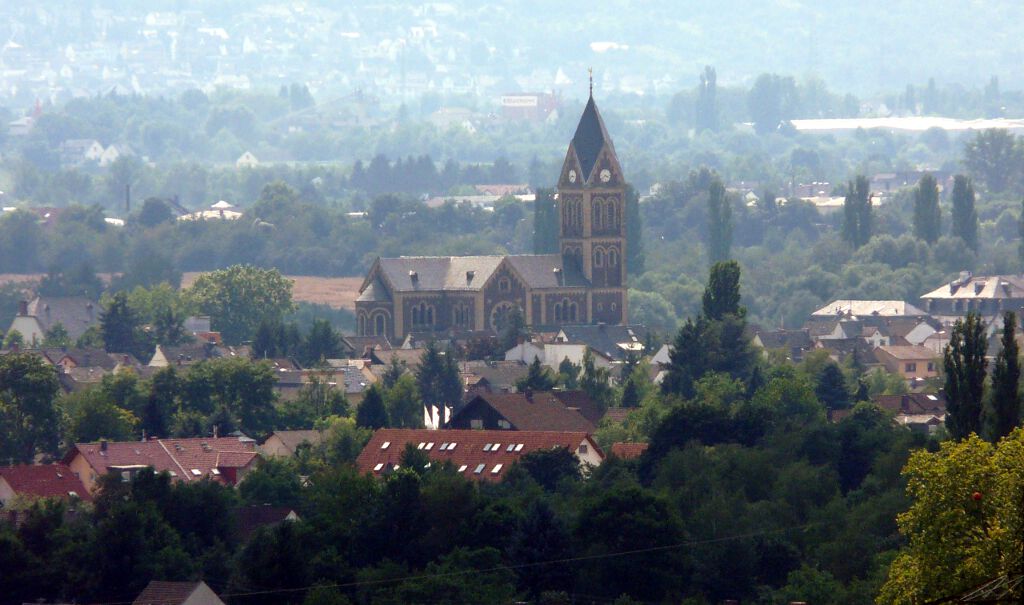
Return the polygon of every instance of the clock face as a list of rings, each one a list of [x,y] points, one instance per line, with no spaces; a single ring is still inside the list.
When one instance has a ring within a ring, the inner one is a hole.
[[[577,179],[577,174],[575,170],[570,170],[568,176],[569,180],[571,183],[575,183]]]
[[[600,173],[600,180],[605,183],[609,182],[611,178],[610,170],[606,169],[602,169]]]

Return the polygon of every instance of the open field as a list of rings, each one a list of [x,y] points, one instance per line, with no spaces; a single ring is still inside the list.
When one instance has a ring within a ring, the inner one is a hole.
[[[362,282],[362,277],[327,277],[305,276],[286,276],[294,282],[293,297],[296,302],[304,302],[327,305],[336,309],[354,310],[354,302],[358,294],[358,290]],[[10,283],[24,284],[28,286],[42,278],[44,274],[0,274],[0,286]],[[189,287],[201,273],[198,272],[185,272],[182,279],[182,287]],[[109,283],[110,277],[109,273],[99,275],[105,282]]]

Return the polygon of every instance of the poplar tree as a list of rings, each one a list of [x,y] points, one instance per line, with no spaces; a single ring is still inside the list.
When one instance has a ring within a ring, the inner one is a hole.
[[[645,255],[642,237],[642,223],[639,202],[639,196],[633,185],[627,185],[625,191],[624,209],[625,213],[626,259],[626,269],[628,274],[638,276],[644,272],[645,262]],[[556,248],[553,252],[557,252],[557,238],[558,232],[557,227],[555,231],[556,241]]]
[[[936,179],[930,174],[925,174],[920,180],[914,192],[914,200],[913,223],[915,236],[929,244],[933,244],[939,238],[941,231],[941,220],[939,204],[939,194]]]
[[[980,433],[983,390],[986,373],[985,357],[987,346],[984,321],[974,312],[969,312],[964,319],[958,319],[954,325],[944,354],[945,390],[947,401],[946,425],[952,438],[958,440],[965,439],[973,433]]]
[[[1016,339],[1017,316],[1011,311],[1004,314],[1004,323],[1001,340],[1002,348],[996,359],[992,377],[992,392],[986,415],[986,426],[990,440],[994,442],[1009,434],[1020,423],[1020,406],[1019,387],[1020,371],[1019,349]]]
[[[971,250],[978,251],[978,218],[975,207],[975,194],[972,182],[969,178],[963,175],[955,175],[952,196],[952,202],[951,235],[961,238]]]
[[[552,190],[547,188],[538,188],[536,192],[534,207],[534,254],[549,254],[558,253],[558,241],[560,229],[560,220],[557,205],[554,199]]]
[[[740,305],[740,267],[735,260],[715,263],[710,272],[708,282],[702,298],[702,307],[703,313],[708,319],[721,320],[728,314],[739,316],[745,315],[745,310]]]
[[[733,227],[730,207],[723,184],[716,178],[710,183],[708,191],[708,250],[709,260],[712,264],[729,259],[730,253]]]
[[[870,182],[866,176],[858,175],[855,180],[849,182],[844,204],[843,237],[855,250],[867,243],[871,236],[873,226],[870,190]]]

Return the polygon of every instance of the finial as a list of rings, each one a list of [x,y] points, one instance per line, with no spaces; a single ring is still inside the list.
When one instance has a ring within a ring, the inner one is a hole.
[[[592,67],[588,67],[589,81],[589,94],[591,98],[593,95],[593,71]]]

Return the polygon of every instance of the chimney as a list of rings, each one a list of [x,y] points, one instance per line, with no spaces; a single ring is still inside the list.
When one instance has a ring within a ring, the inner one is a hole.
[[[533,402],[533,393],[532,389],[528,387],[524,390],[524,395],[527,401],[532,402]]]
[[[466,278],[467,284],[471,283],[475,276],[475,271],[471,270],[467,271],[466,272]]]
[[[417,271],[411,269],[408,273],[410,279],[414,284],[418,282],[418,275]]]
[[[218,438],[218,432],[219,428],[218,425],[215,424],[213,427],[213,436],[215,439]]]
[[[142,436],[141,441],[146,443],[147,439],[146,429],[142,429]]]
[[[19,304],[18,309],[18,316],[28,316],[28,301],[24,300],[20,300],[18,304]]]
[[[100,451],[102,452],[106,452],[108,448],[108,443],[106,439],[101,439],[100,442]]]

